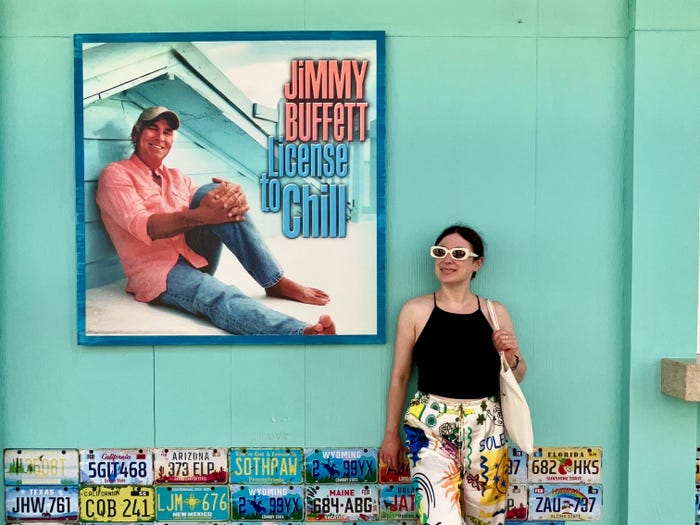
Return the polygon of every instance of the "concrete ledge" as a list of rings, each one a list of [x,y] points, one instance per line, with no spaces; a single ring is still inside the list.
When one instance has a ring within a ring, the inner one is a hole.
[[[677,359],[663,358],[661,374],[662,376],[661,389],[664,394],[682,399],[688,401],[700,402],[700,364],[697,360],[691,359]]]

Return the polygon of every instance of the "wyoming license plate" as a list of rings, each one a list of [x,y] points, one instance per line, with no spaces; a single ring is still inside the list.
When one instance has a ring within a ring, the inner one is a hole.
[[[294,486],[272,485],[231,485],[231,521],[243,520],[250,521],[285,522],[303,521],[304,517],[303,487],[299,485]]]
[[[602,473],[602,449],[598,447],[570,447],[566,448],[544,447],[535,450],[529,458],[528,471],[528,483],[581,483],[596,484],[601,483]]]
[[[154,487],[136,486],[82,486],[79,493],[80,503],[80,520],[84,521],[104,523],[152,521],[155,517],[154,504]]]
[[[530,486],[529,501],[529,520],[593,521],[601,520],[602,500],[602,485],[568,484],[544,484]]]
[[[227,449],[208,449],[204,448],[194,449],[171,449],[157,448],[153,450],[155,484],[177,483],[196,484],[207,483],[226,484],[228,479],[228,456]]]
[[[229,517],[229,494],[227,486],[156,486],[156,519],[160,522],[227,521]]]
[[[379,512],[378,489],[376,485],[326,485],[306,486],[305,500],[306,504],[306,521],[373,521],[378,519]]]
[[[310,484],[321,483],[356,482],[376,483],[378,470],[378,450],[374,448],[364,448],[360,449],[305,449],[305,481]]]
[[[4,453],[4,472],[6,485],[78,485],[78,450],[44,449],[7,449]]]
[[[36,486],[14,486],[5,488],[5,505],[7,521],[27,520],[32,521],[78,521],[78,486]]]
[[[232,448],[230,452],[230,482],[236,484],[257,483],[302,484],[303,472],[304,457],[302,448]]]
[[[151,451],[142,449],[110,449],[106,450],[80,450],[80,484],[95,485],[153,485],[153,461]]]

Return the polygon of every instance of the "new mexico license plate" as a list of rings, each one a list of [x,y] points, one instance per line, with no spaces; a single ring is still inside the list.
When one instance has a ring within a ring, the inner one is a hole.
[[[602,474],[602,449],[598,447],[571,447],[565,448],[543,447],[535,450],[529,458],[528,465],[528,483],[583,483],[594,484],[601,483]]]
[[[4,473],[6,485],[78,485],[78,450],[44,449],[7,449],[4,453]]]
[[[303,487],[299,485],[294,486],[270,485],[231,485],[231,521],[243,520],[250,521],[285,522],[294,521],[300,521],[304,520]]]
[[[156,518],[159,522],[206,521],[229,521],[229,495],[228,486],[210,486],[156,486]]]
[[[304,454],[302,448],[232,448],[229,455],[230,471],[230,482],[235,484],[256,483],[276,483],[288,485],[303,483]]]
[[[105,450],[80,450],[80,484],[95,485],[153,485],[153,461],[151,451],[142,449],[109,449]]]
[[[207,483],[226,484],[228,479],[228,454],[226,448],[216,449],[171,449],[157,448],[153,450],[155,484],[176,483],[198,484]]]
[[[6,517],[8,521],[28,520],[33,521],[78,521],[78,486],[14,486],[5,488],[5,503]]]
[[[594,521],[601,520],[602,500],[602,485],[568,484],[543,484],[543,485],[530,485],[529,504],[529,520]]]
[[[389,485],[382,485],[379,487],[380,493],[379,498],[380,502],[379,520],[414,520],[418,518],[418,513],[416,505],[416,497],[415,486],[412,484],[391,484]]]
[[[378,461],[378,448],[346,449],[305,449],[305,481],[310,484],[321,483],[356,482],[377,483]]]
[[[379,512],[378,487],[370,485],[326,485],[306,486],[305,500],[306,504],[306,521],[373,521],[378,519]]]
[[[151,521],[155,518],[154,503],[154,487],[136,486],[82,486],[79,493],[80,501],[80,521],[86,521],[103,523]]]

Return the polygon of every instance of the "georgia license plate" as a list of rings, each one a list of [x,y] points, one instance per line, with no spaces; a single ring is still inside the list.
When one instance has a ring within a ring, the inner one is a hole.
[[[214,485],[210,486],[156,486],[156,520],[160,522],[172,521],[176,522],[187,521],[229,521],[229,492],[227,486]]]
[[[4,454],[4,473],[6,485],[78,485],[78,450],[46,449],[5,449]]]
[[[343,448],[341,449],[305,449],[305,481],[310,484],[321,483],[355,482],[372,483],[377,483],[377,466],[378,448],[359,448],[355,449]]]
[[[303,487],[299,485],[284,486],[280,485],[231,485],[231,521],[241,520],[252,521],[284,522],[291,521],[303,521],[304,517],[303,492]]]
[[[5,488],[5,507],[7,521],[29,520],[34,521],[78,521],[78,486],[34,486],[14,486]]]
[[[506,514],[506,520],[526,520],[528,516],[528,486],[525,484],[509,484],[507,493]]]
[[[510,484],[527,483],[528,479],[528,458],[527,454],[517,447],[509,447],[509,465],[508,472]]]
[[[229,453],[230,475],[229,482],[238,484],[245,483],[264,483],[301,484],[303,480],[303,472],[304,456],[302,448],[232,448]]]
[[[103,450],[80,450],[80,484],[95,485],[153,485],[153,458],[150,450],[140,449],[107,449]]]
[[[377,486],[365,485],[339,485],[324,485],[306,486],[305,500],[306,504],[306,521],[373,521],[378,519],[379,511],[378,490]]]
[[[581,483],[596,484],[601,483],[602,461],[602,447],[568,447],[564,448],[552,447],[543,447],[535,450],[529,458],[528,465],[528,483]]]
[[[196,449],[185,449],[179,448],[173,449],[158,448],[153,449],[155,484],[176,483],[198,484],[207,483],[226,484],[228,479],[228,458],[227,449],[223,448],[219,449],[200,448]]]
[[[416,493],[414,484],[391,484],[389,485],[381,485],[379,497],[380,502],[379,519],[384,520],[418,519],[418,513],[416,503]]]
[[[529,520],[546,520],[585,521],[600,520],[602,507],[602,485],[572,484],[544,484],[530,486],[529,501]]]
[[[152,521],[155,517],[154,506],[154,487],[138,486],[99,486],[82,486],[79,491],[80,505],[80,520],[103,523]]]

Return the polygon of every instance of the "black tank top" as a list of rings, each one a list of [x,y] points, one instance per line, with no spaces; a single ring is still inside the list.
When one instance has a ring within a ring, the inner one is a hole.
[[[477,295],[478,308],[475,312],[468,314],[449,313],[438,308],[434,294],[434,307],[426,324],[414,345],[413,358],[418,370],[418,389],[422,392],[458,399],[476,399],[498,395],[500,358],[492,342],[492,328],[481,310],[479,299]]]

